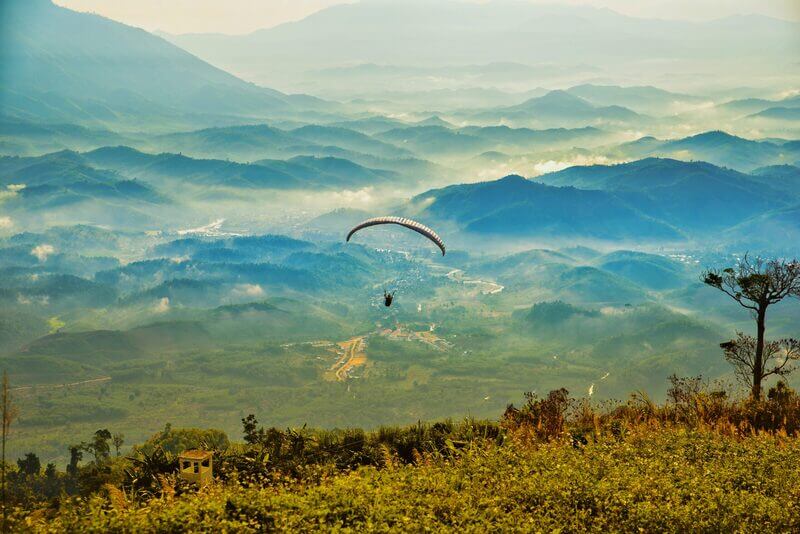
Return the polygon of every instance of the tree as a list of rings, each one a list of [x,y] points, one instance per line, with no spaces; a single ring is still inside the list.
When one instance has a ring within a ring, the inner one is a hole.
[[[57,477],[57,472],[55,463],[49,463],[46,465],[45,472],[45,477],[49,479],[53,479]]]
[[[112,442],[115,449],[116,455],[118,458],[120,455],[120,449],[124,443],[124,435],[120,433],[117,433],[112,436]]]
[[[783,339],[776,341],[764,341],[763,350],[759,366],[756,359],[757,347],[757,339],[738,331],[736,339],[720,344],[727,361],[733,365],[736,376],[745,384],[752,387],[756,380],[760,382],[772,375],[785,377],[795,369],[794,362],[800,360],[800,341],[793,339]]]
[[[247,417],[242,419],[244,440],[248,444],[254,444],[262,442],[264,437],[264,429],[258,427],[258,421],[254,414],[249,414]]]
[[[154,435],[141,445],[134,446],[133,453],[140,452],[150,454],[158,448],[162,448],[166,452],[172,454],[178,454],[186,450],[200,448],[200,449],[221,450],[226,449],[229,444],[228,436],[222,431],[215,429],[181,428],[175,430],[168,424],[163,431]]]
[[[711,269],[704,272],[702,278],[704,283],[725,293],[741,306],[750,311],[756,323],[757,333],[752,359],[751,396],[760,400],[765,367],[764,356],[767,308],[790,296],[800,297],[800,263],[796,260],[789,261],[778,259],[766,261],[760,258],[750,259],[746,254],[736,267],[721,270]]]
[[[69,448],[70,454],[70,459],[69,463],[66,468],[66,472],[73,477],[77,476],[78,470],[78,463],[82,460],[83,454],[79,446],[72,446]]]
[[[112,438],[110,431],[106,429],[100,429],[95,432],[91,442],[82,442],[79,448],[93,455],[95,463],[98,465],[107,461],[110,457],[110,447],[109,442]]]
[[[31,476],[39,474],[41,469],[41,464],[40,460],[36,454],[32,452],[28,452],[24,458],[17,459],[17,464],[20,472],[27,476]]]
[[[7,517],[6,471],[6,443],[11,424],[16,415],[16,408],[12,405],[7,371],[3,370],[2,387],[0,394],[0,407],[2,410],[2,433],[0,451],[0,491],[2,499],[3,512],[2,523],[2,531],[6,533]]]

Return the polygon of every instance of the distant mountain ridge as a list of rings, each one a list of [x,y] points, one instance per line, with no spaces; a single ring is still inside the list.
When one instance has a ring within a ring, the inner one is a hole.
[[[553,90],[542,96],[531,98],[517,105],[478,112],[472,115],[475,120],[492,122],[501,124],[510,121],[520,123],[533,121],[538,124],[579,125],[586,125],[607,122],[617,122],[621,123],[645,120],[648,119],[625,107],[617,105],[603,106],[593,104],[582,98],[563,90]]]
[[[624,87],[608,85],[582,84],[565,90],[570,94],[577,96],[596,105],[607,106],[619,106],[647,112],[659,111],[663,114],[664,110],[669,110],[678,104],[697,104],[704,101],[703,98],[692,95],[671,92],[653,86],[630,86]]]
[[[95,199],[106,201],[118,201],[138,203],[163,203],[167,199],[152,188],[145,184],[111,172],[96,169],[90,166],[75,152],[64,151],[37,158],[0,157],[0,186],[14,193],[8,200],[14,208],[16,205],[27,210],[46,209],[60,205],[85,202]]]
[[[781,190],[768,186],[760,179],[729,169],[721,168],[705,162],[686,162],[668,159],[648,158],[634,162],[609,166],[605,165],[574,167],[554,173],[541,176],[540,180],[551,185],[570,186],[610,191],[653,216],[682,228],[707,231],[714,228],[723,228],[737,223],[750,216],[783,206],[791,202]]]
[[[593,145],[601,142],[608,135],[604,131],[594,127],[536,129],[526,128],[512,128],[504,125],[498,126],[469,126],[454,128],[437,125],[396,127],[375,136],[398,146],[408,147],[415,152],[424,156],[451,155],[467,155],[502,149],[512,149],[516,151],[527,151],[534,147],[541,149],[551,149],[571,147],[577,144]]]
[[[337,190],[344,187],[362,187],[366,185],[379,185],[397,178],[396,172],[385,170],[369,169],[344,159],[329,157],[320,158],[303,156],[292,158],[286,161],[266,160],[248,164],[212,159],[197,159],[173,153],[147,154],[128,147],[106,147],[81,155],[96,167],[112,169],[130,176],[138,176],[151,179],[170,179],[198,185],[205,185],[247,188],[286,189],[316,188]]]
[[[663,60],[675,61],[673,69],[695,72],[693,63],[701,46],[715,61],[708,65],[709,75],[730,74],[729,65],[757,65],[772,54],[782,54],[789,58],[795,49],[799,24],[763,17],[736,17],[702,22],[633,18],[603,8],[494,1],[475,3],[447,1],[411,1],[397,2],[363,1],[323,9],[301,20],[239,36],[200,34],[169,36],[171,41],[199,56],[260,83],[274,84],[281,77],[285,84],[301,85],[302,73],[360,63],[379,70],[384,65],[437,67],[501,63],[546,68],[550,65],[602,65],[613,57],[615,64],[633,64],[663,74]],[[491,75],[481,85],[492,87]]]
[[[731,167],[746,173],[762,166],[788,163],[793,164],[800,159],[800,147],[791,142],[780,144],[765,140],[756,141],[729,134],[723,131],[710,131],[688,137],[676,139],[662,140],[651,137],[644,137],[618,147],[615,152],[633,159],[655,156],[686,160],[690,159],[708,162],[718,166]]]
[[[194,114],[195,118],[212,123],[225,116],[280,114],[326,108],[324,101],[304,96],[292,96],[250,84],[208,64],[187,52],[147,32],[92,14],[80,13],[54,5],[50,0],[5,0],[3,8],[3,32],[0,38],[0,61],[3,65],[0,83],[0,101],[4,115],[20,119],[115,125],[143,124],[147,118],[157,123],[172,120],[186,122],[185,114]]]
[[[515,238],[526,237],[552,238],[561,237],[579,237],[602,240],[636,240],[647,239],[664,241],[684,239],[677,229],[649,217],[607,192],[582,190],[570,187],[553,187],[511,175],[496,181],[451,186],[426,192],[412,199],[411,207],[418,207],[422,216],[428,219],[453,222],[466,232]]]
[[[800,188],[794,191],[795,178],[769,178],[775,171],[767,170],[765,176],[750,175],[702,162],[686,162],[668,159],[648,158],[626,164],[579,166],[541,176],[535,181],[512,175],[495,181],[457,185],[431,190],[414,197],[406,207],[425,219],[454,225],[464,232],[515,238],[548,239],[568,237],[614,241],[632,240],[673,241],[696,237],[705,238],[759,216],[769,213],[789,213],[782,211],[800,203]],[[784,174],[790,174],[791,169],[780,168]]]

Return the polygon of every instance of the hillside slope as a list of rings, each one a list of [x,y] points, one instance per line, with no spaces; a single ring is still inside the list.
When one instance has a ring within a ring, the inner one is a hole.
[[[681,239],[681,233],[668,225],[653,219],[631,207],[608,192],[583,190],[567,187],[553,187],[527,180],[519,176],[509,176],[500,180],[474,184],[456,185],[424,193],[412,199],[412,206],[419,206],[423,217],[430,219],[453,222],[466,231],[481,234],[491,234],[512,237],[552,237],[579,236],[589,238],[614,240],[637,239],[672,240]]]
[[[147,118],[159,123],[180,113],[194,113],[212,123],[225,115],[259,115],[290,112],[297,104],[310,109],[322,107],[322,102],[309,97],[291,96],[245,82],[205,62],[160,38],[141,30],[92,14],[80,13],[56,6],[49,0],[7,0],[3,6],[3,31],[0,40],[0,62],[3,66],[0,82],[0,97],[3,113],[19,119],[74,122],[98,124],[141,123]]]

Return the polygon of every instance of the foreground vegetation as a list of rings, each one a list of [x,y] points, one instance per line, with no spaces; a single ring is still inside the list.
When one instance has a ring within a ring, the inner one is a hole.
[[[800,442],[766,435],[739,439],[703,431],[680,429],[640,430],[619,440],[605,439],[581,449],[558,444],[522,447],[473,444],[454,459],[427,456],[417,465],[391,465],[384,469],[369,467],[317,479],[288,482],[277,487],[249,487],[239,484],[215,485],[205,490],[177,497],[169,495],[141,507],[99,496],[68,507],[52,520],[37,518],[26,522],[33,530],[50,531],[142,531],[219,530],[258,531],[265,527],[301,531],[343,528],[355,531],[388,529],[422,531],[461,530],[551,530],[696,531],[788,531],[800,528],[800,472],[795,468],[800,458]]]
[[[264,429],[252,415],[243,420],[244,443],[232,443],[219,431],[163,429],[128,458],[116,458],[97,440],[83,445],[95,458],[84,465],[73,464],[68,473],[23,473],[25,462],[10,477],[15,505],[8,521],[13,529],[41,532],[84,531],[259,531],[264,529],[382,531],[502,530],[693,531],[794,531],[800,529],[800,396],[779,383],[763,401],[733,400],[699,379],[673,379],[668,403],[657,406],[642,394],[634,394],[627,403],[596,406],[570,398],[565,390],[555,390],[543,399],[529,393],[522,407],[509,406],[499,421],[466,421],[383,428],[369,434],[357,429],[330,431]],[[198,490],[176,478],[175,452],[198,445],[215,449],[215,483]],[[46,496],[35,491],[37,480],[65,481],[57,495]]]

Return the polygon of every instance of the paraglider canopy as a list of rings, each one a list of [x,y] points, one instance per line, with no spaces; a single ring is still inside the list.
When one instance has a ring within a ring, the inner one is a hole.
[[[445,246],[441,238],[430,228],[416,221],[407,218],[390,216],[385,216],[368,219],[360,223],[351,229],[347,236],[346,240],[348,243],[352,235],[364,228],[377,225],[392,224],[399,225],[419,233],[426,237],[439,247],[444,257],[445,253]]]

